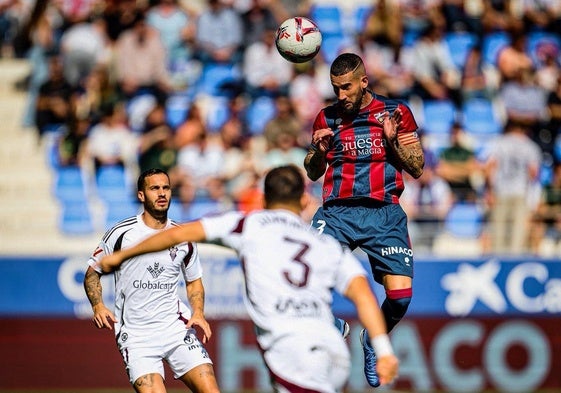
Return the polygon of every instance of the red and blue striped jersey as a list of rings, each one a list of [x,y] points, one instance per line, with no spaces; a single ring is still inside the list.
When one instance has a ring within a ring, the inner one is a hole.
[[[418,141],[417,124],[410,109],[404,102],[391,99],[369,92],[373,97],[372,102],[355,116],[344,116],[338,109],[336,104],[323,108],[317,116],[313,125],[313,132],[320,129],[331,128],[334,132],[329,151],[326,156],[328,166],[324,178],[322,193],[323,202],[340,199],[359,198],[368,198],[388,203],[399,203],[399,199],[404,187],[402,168],[398,160],[385,146],[386,142],[383,136],[382,115],[387,110],[391,115],[395,109],[400,107],[402,115],[402,123],[398,132],[400,143],[410,144]]]

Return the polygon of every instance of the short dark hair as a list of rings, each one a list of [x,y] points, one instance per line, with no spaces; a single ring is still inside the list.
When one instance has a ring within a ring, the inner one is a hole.
[[[299,202],[304,193],[305,187],[304,177],[300,168],[294,165],[286,165],[274,168],[269,171],[265,177],[264,184],[264,196],[266,205],[269,205],[273,203],[295,203]]]
[[[336,58],[333,62],[330,69],[330,74],[334,76],[340,76],[356,70],[363,62],[360,56],[353,53],[343,53]]]
[[[161,169],[157,168],[153,168],[145,171],[140,175],[137,181],[137,190],[139,191],[143,191],[146,185],[146,178],[157,174],[163,174],[167,176],[169,182],[170,178],[167,172]]]

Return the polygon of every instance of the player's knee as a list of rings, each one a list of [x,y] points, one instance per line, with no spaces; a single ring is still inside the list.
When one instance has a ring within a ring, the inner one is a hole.
[[[412,297],[412,288],[405,288],[407,289],[391,290],[386,290],[386,298],[382,306],[383,313],[384,313],[388,330],[389,331],[405,316]]]

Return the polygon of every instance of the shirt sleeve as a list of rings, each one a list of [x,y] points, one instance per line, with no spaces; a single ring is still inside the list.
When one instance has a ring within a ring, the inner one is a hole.
[[[182,270],[184,279],[186,283],[194,281],[203,277],[203,271],[201,263],[197,245],[194,243],[189,243],[184,245],[189,250],[182,265]]]

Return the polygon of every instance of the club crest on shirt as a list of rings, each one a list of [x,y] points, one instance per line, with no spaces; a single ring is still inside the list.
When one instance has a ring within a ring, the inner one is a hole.
[[[148,270],[154,279],[158,277],[165,269],[162,265],[161,268],[158,262],[155,262],[153,266],[148,266],[147,270]]]
[[[178,248],[174,246],[169,248],[170,258],[171,256],[172,261],[175,260],[176,256],[177,256]]]
[[[374,115],[375,119],[381,124],[383,124],[384,118],[384,112],[380,112],[375,114]]]

